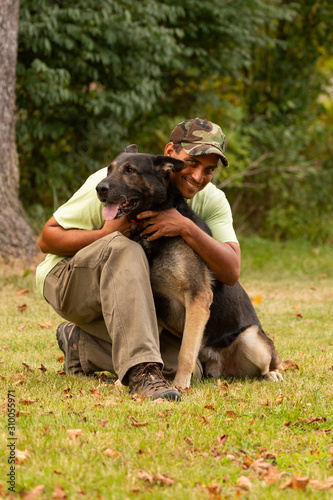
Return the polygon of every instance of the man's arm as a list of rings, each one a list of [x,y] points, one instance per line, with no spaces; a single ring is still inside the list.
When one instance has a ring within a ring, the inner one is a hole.
[[[103,228],[94,230],[68,229],[64,229],[56,220],[53,215],[44,226],[40,240],[39,245],[43,253],[49,253],[61,256],[71,256],[81,249],[87,246],[97,240],[115,231],[119,231],[126,236],[129,237],[131,223],[125,218],[105,222]]]
[[[191,220],[183,216],[175,209],[171,209],[160,212],[146,211],[139,215],[138,219],[150,218],[146,223],[146,228],[142,234],[147,235],[153,232],[155,233],[148,237],[148,241],[152,241],[162,236],[181,236],[204,261],[213,272],[218,280],[228,285],[233,285],[239,280],[240,273],[241,254],[239,244],[232,242],[223,243],[216,240],[202,230]]]

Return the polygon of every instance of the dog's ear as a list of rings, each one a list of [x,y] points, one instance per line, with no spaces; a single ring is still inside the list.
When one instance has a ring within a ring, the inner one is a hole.
[[[157,170],[161,171],[166,175],[168,175],[172,172],[178,172],[184,169],[186,165],[183,161],[169,156],[160,155],[156,155],[158,156],[155,156],[153,162],[154,168],[159,169]]]
[[[128,153],[138,153],[138,149],[136,144],[132,144],[128,146],[123,150],[123,152]]]

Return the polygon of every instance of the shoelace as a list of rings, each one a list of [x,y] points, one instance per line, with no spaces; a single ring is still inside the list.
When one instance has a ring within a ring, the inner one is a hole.
[[[134,385],[140,382],[142,386],[146,380],[152,385],[156,386],[156,388],[160,387],[164,387],[167,383],[162,373],[156,364],[152,363],[149,363],[141,368],[137,367],[140,369],[135,375],[133,379],[133,385]],[[158,377],[156,379],[152,378],[154,375]]]

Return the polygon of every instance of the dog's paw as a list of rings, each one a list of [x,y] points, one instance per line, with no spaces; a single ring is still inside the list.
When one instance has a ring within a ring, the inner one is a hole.
[[[176,376],[174,380],[173,386],[179,388],[185,389],[190,388],[191,377],[191,373],[189,376],[178,376],[176,373]]]
[[[283,380],[283,376],[282,375],[278,370],[268,372],[265,376],[264,374],[264,379],[268,381],[278,382]]]

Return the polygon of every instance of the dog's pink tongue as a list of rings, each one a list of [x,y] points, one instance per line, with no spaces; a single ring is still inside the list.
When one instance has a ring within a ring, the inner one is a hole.
[[[103,208],[103,216],[104,220],[108,221],[109,220],[113,220],[116,216],[118,211],[119,205],[120,204],[112,204],[108,205]]]

